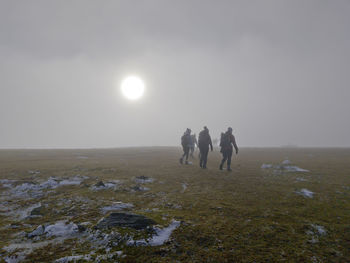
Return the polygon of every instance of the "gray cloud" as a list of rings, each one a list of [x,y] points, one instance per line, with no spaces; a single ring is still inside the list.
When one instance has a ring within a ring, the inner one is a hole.
[[[291,143],[303,146],[350,146],[348,117],[350,93],[349,86],[350,47],[349,19],[350,3],[346,1],[154,1],[13,1],[0,1],[0,75],[0,147],[105,147],[151,145],[177,145],[184,128],[189,127],[198,132],[204,125],[208,125],[214,138],[229,126],[233,126],[239,146],[277,146]],[[138,74],[145,80],[147,88],[144,98],[135,104],[123,99],[118,89],[120,81],[130,73]]]

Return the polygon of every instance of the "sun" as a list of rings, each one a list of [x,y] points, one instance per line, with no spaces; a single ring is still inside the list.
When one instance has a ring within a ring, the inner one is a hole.
[[[128,76],[122,81],[121,86],[121,90],[123,94],[127,99],[132,100],[137,100],[141,98],[143,96],[145,88],[145,85],[142,79],[136,76]]]

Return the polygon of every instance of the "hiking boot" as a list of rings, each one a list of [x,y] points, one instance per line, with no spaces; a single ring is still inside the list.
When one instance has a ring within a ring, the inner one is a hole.
[[[188,165],[190,163],[187,161],[185,161],[185,164]]]
[[[227,171],[232,171],[232,170],[229,165],[227,168]]]

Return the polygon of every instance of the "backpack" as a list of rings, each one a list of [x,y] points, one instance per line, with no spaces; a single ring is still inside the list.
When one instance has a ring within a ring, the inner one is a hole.
[[[231,145],[231,141],[230,134],[226,133],[222,133],[220,141],[220,146],[223,147],[229,147]]]
[[[182,146],[186,146],[190,144],[190,140],[192,139],[188,138],[191,136],[185,133],[181,138],[181,142]]]

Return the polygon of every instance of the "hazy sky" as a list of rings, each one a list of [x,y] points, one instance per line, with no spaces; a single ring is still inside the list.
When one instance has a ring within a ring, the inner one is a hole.
[[[232,126],[239,146],[277,146],[291,144],[302,146],[350,146],[350,1],[293,0],[285,1],[182,0],[134,1],[34,1],[0,0],[0,147],[116,147],[146,145],[179,145],[182,133],[188,126],[198,133],[203,126],[207,124],[213,138],[218,137],[221,132]],[[120,93],[120,81],[129,74],[139,75],[146,82],[145,96],[137,102],[127,101]]]

